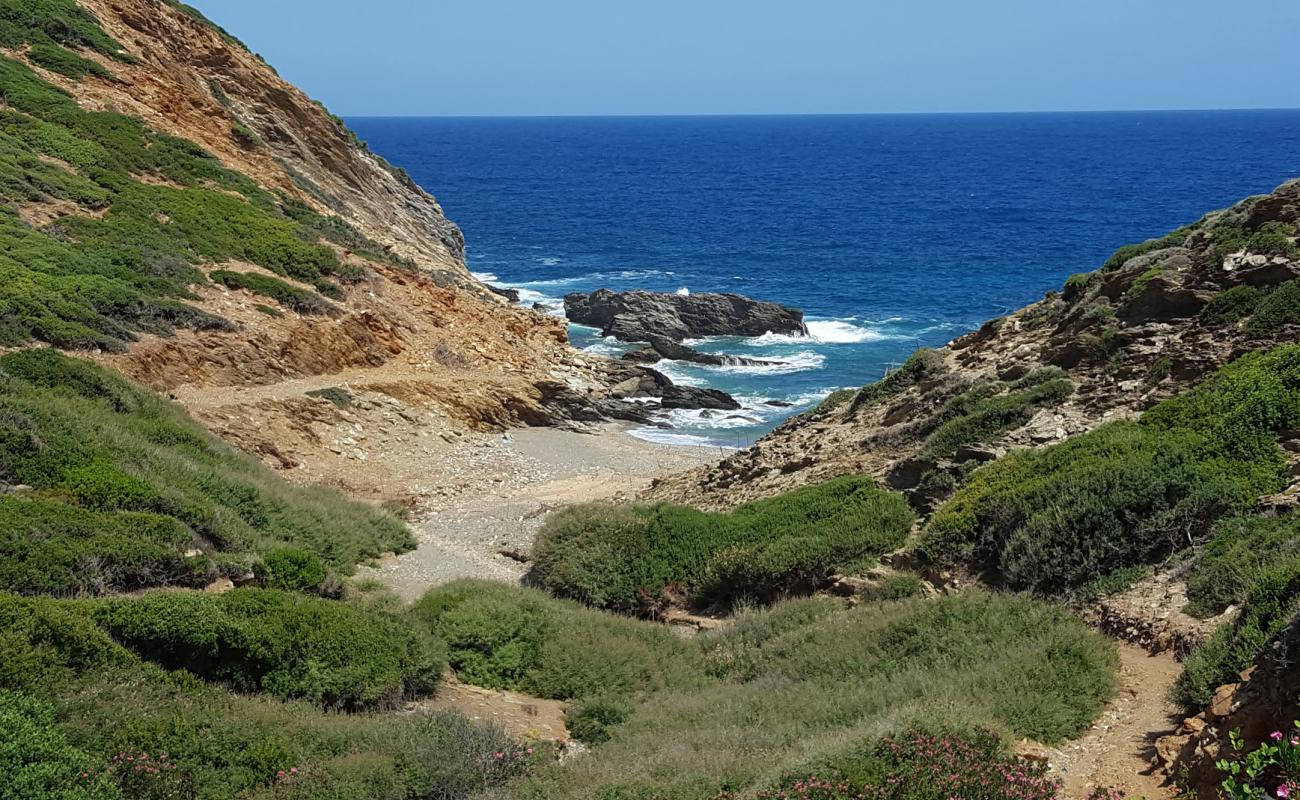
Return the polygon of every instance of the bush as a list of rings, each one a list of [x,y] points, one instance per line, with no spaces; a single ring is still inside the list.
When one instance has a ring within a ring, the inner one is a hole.
[[[32,62],[52,71],[74,79],[79,79],[89,74],[104,78],[112,78],[111,73],[99,63],[83,57],[57,45],[49,44],[38,44],[32,46],[27,55]]]
[[[1300,324],[1300,281],[1292,280],[1281,284],[1259,302],[1257,309],[1245,325],[1245,329],[1248,334],[1261,337],[1273,335],[1285,326]]]
[[[1277,565],[1300,561],[1300,515],[1291,513],[1277,518],[1239,516],[1226,519],[1216,525],[1213,538],[1200,551],[1187,578],[1188,612],[1199,617],[1209,617],[1221,613],[1232,605],[1243,605],[1251,589],[1261,576]]]
[[[1202,308],[1199,316],[1205,323],[1224,325],[1233,324],[1254,314],[1265,298],[1265,294],[1256,287],[1247,285],[1238,285],[1217,294]]]
[[[1276,431],[1300,424],[1300,347],[1286,346],[1265,354],[1251,354],[1226,367],[1196,390],[1153,406],[1139,423],[1116,422],[1056,446],[1014,453],[974,472],[968,484],[931,518],[917,550],[939,564],[972,562],[992,580],[1014,587],[1055,594],[1081,586],[1097,576],[1151,561],[1207,536],[1214,521],[1224,513],[1249,507],[1259,495],[1280,489],[1281,455],[1275,441]]]
[[[949,800],[956,797],[971,800],[1056,800],[1060,782],[1048,776],[1048,764],[1022,759],[1008,752],[1000,738],[991,731],[979,729],[965,734],[916,731],[888,737],[835,758],[811,770],[786,777],[776,789],[759,792],[755,800]]]
[[[308,552],[332,569],[348,573],[356,563],[385,551],[409,549],[412,537],[402,522],[387,513],[324,490],[290,486],[258,462],[216,440],[177,407],[101,367],[45,349],[17,351],[0,357],[0,480],[34,487],[36,491],[0,496],[0,586],[24,593],[98,593],[160,585],[200,585],[225,571],[243,572],[257,554],[290,546]],[[192,548],[202,551],[198,557],[185,557]]]
[[[606,615],[537,592],[483,581],[460,581],[428,591],[411,611],[418,624],[447,643],[450,664],[462,681],[492,688],[521,690],[544,698],[569,699],[604,694],[635,695],[669,687],[698,685],[703,680],[695,650],[664,626]]]
[[[599,695],[572,704],[566,711],[565,718],[567,729],[573,738],[590,745],[600,744],[609,740],[612,734],[612,729],[625,722],[632,712],[632,704],[624,697],[613,695]]]
[[[103,601],[94,616],[114,637],[141,655],[170,669],[182,668],[207,679],[224,682],[241,691],[261,691],[283,699],[305,699],[332,708],[390,707],[403,698],[431,693],[446,662],[440,645],[392,616],[337,602],[263,589],[239,589],[220,595],[192,594],[156,594],[135,600]]]
[[[326,579],[327,571],[322,561],[314,554],[298,548],[284,548],[266,554],[255,571],[261,584],[267,588],[303,592],[313,592],[318,590]]]
[[[1141,243],[1126,245],[1120,248],[1105,261],[1101,267],[1101,271],[1111,271],[1119,268],[1132,259],[1159,250],[1179,246],[1185,243],[1188,237],[1198,226],[1193,225],[1180,228],[1162,237],[1145,241]]]
[[[726,605],[743,598],[767,599],[822,585],[834,571],[859,565],[901,544],[912,524],[912,513],[901,496],[878,489],[869,477],[848,476],[744,505],[726,514],[705,513],[681,506],[627,507],[579,506],[554,514],[534,543],[534,576],[539,585],[558,595],[577,599],[591,605],[626,612],[638,612],[659,601],[665,590],[679,585],[694,603]]]
[[[55,722],[53,707],[47,702],[27,694],[0,691],[0,774],[5,777],[0,783],[0,800],[122,800],[123,796],[109,777],[98,773],[96,760],[89,754],[69,744]]]
[[[1073,384],[1065,377],[1054,377],[1035,383],[1031,382],[1022,390],[989,397],[978,391],[962,395],[949,401],[937,417],[942,422],[928,436],[921,452],[921,457],[934,459],[952,457],[961,447],[986,442],[1001,433],[1027,423],[1038,408],[1061,401],[1073,393]],[[1032,375],[1025,379],[1040,377]]]
[[[276,278],[255,273],[215,270],[209,274],[213,280],[229,288],[246,290],[253,293],[271,298],[283,306],[303,314],[326,315],[337,311],[326,300],[315,293],[292,285]]]
[[[79,674],[115,668],[129,660],[127,654],[110,639],[82,610],[64,602],[38,598],[22,598],[0,592],[0,649],[5,656],[0,662],[0,690],[23,690],[47,695]]]
[[[896,370],[887,374],[877,382],[862,387],[853,399],[847,413],[854,414],[865,408],[871,407],[885,400],[898,395],[911,386],[940,374],[947,369],[942,354],[935,350],[927,348],[919,348]]]

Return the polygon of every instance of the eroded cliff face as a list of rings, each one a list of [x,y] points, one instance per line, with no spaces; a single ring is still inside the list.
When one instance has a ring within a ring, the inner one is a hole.
[[[156,129],[194,141],[230,167],[257,180],[262,186],[286,191],[323,212],[337,213],[367,236],[427,270],[444,270],[464,277],[464,238],[433,198],[401,172],[385,166],[381,159],[362,147],[334,116],[296,87],[280,78],[270,66],[211,24],[161,0],[82,0],[81,5],[94,14],[106,32],[138,58],[139,64],[125,64],[87,53],[110,67],[118,81],[72,81],[49,75],[89,108],[110,108],[139,117]],[[238,125],[254,133],[255,140],[238,135]]]

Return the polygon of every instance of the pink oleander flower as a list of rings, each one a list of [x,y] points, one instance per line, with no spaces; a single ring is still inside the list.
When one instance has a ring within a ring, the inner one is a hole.
[[[1290,791],[1287,784],[1280,784],[1276,790],[1276,795],[1279,800],[1288,800],[1290,795]]]
[[[1268,737],[1274,741],[1280,741],[1283,737],[1283,733],[1280,731],[1273,731]]]

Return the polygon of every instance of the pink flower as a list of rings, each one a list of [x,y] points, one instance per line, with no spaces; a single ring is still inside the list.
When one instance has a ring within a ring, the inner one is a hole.
[[[1286,784],[1280,784],[1276,790],[1276,795],[1279,800],[1287,800],[1290,794],[1290,790]]]
[[[1269,738],[1275,741],[1280,741],[1283,737],[1283,733],[1280,731],[1275,731],[1269,734]]]

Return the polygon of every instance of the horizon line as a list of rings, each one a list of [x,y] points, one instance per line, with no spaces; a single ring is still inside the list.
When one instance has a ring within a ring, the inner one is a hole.
[[[560,114],[496,113],[476,114],[434,113],[387,114],[377,113],[343,113],[343,118],[366,119],[566,119],[611,119],[720,118],[743,117],[761,118],[788,117],[932,116],[1057,115],[1109,114],[1210,113],[1243,112],[1277,112],[1300,111],[1300,106],[1246,106],[1242,107],[1181,108],[1021,110],[940,111],[794,112],[739,112],[637,113],[582,113]]]

